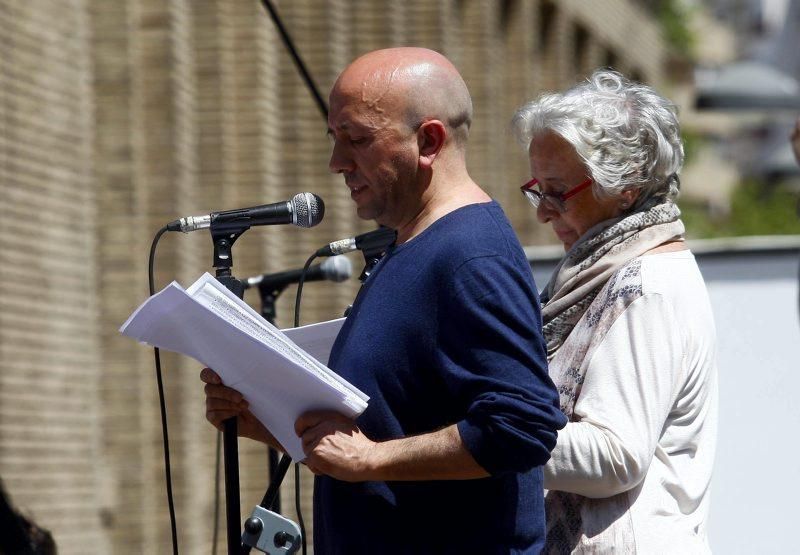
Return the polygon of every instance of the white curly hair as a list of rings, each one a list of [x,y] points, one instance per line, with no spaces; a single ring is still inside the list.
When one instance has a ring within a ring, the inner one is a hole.
[[[675,105],[657,93],[650,87],[630,81],[618,72],[603,69],[595,71],[588,80],[562,93],[546,94],[520,108],[512,119],[512,126],[518,139],[527,150],[534,138],[548,131],[554,132],[571,144],[588,169],[595,184],[592,188],[597,198],[616,198],[625,190],[640,190],[633,209],[643,209],[665,201],[673,201],[679,193],[680,182],[678,176],[684,160],[684,152]]]

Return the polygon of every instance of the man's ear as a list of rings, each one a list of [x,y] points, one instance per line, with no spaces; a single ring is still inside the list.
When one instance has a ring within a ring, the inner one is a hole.
[[[430,120],[423,123],[420,127],[417,133],[419,153],[419,163],[422,168],[430,168],[434,160],[443,147],[447,136],[447,131],[445,125],[439,120]]]

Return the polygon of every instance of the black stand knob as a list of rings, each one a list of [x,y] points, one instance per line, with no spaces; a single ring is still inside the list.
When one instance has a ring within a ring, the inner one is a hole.
[[[263,528],[263,522],[256,517],[250,517],[245,521],[244,528],[248,534],[259,535]]]

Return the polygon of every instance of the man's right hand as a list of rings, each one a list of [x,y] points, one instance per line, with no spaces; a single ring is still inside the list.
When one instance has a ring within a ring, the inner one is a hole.
[[[206,407],[206,419],[219,430],[223,430],[223,422],[229,418],[237,417],[238,435],[262,442],[281,450],[283,449],[274,437],[249,410],[247,401],[243,397],[241,393],[222,384],[221,378],[212,370],[205,367],[200,374],[200,379],[205,383]]]

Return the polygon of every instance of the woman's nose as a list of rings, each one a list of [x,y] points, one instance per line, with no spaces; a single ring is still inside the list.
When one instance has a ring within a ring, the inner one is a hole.
[[[537,218],[540,223],[547,223],[559,215],[558,211],[552,208],[549,203],[543,200],[538,206],[536,212]]]

